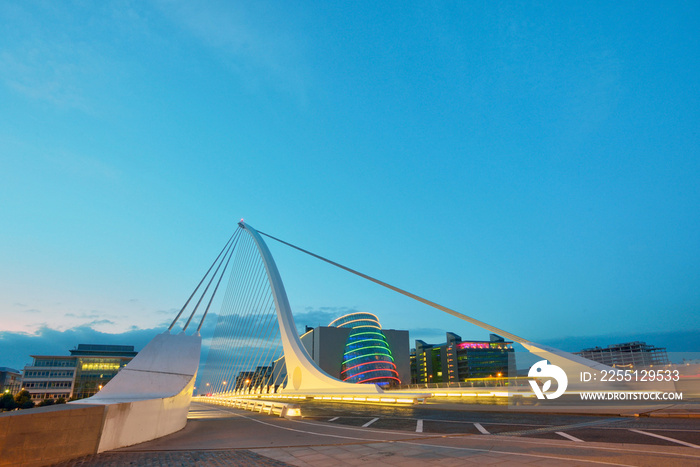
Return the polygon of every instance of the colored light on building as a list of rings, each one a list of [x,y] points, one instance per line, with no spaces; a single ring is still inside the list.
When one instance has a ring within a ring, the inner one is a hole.
[[[461,350],[466,348],[473,349],[486,349],[490,348],[490,343],[474,342],[464,342],[457,345],[457,348]]]
[[[375,315],[361,312],[349,314],[339,318],[330,323],[329,326],[351,328],[345,347],[342,364],[341,377],[343,381],[354,383],[373,383],[382,386],[387,386],[401,383],[393,357],[385,336],[382,332],[380,323]]]

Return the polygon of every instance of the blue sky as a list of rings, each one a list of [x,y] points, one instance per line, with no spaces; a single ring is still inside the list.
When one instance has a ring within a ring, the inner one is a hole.
[[[630,336],[700,330],[700,173],[699,6],[693,2],[649,3],[472,2],[346,3],[124,1],[64,2],[0,1],[0,348],[39,354],[58,341],[164,329],[242,217],[254,227],[467,314],[536,341],[601,336]],[[445,329],[476,340],[487,334],[271,243],[295,312],[324,318],[352,308],[379,314],[384,326],[413,330],[411,337],[435,341]]]

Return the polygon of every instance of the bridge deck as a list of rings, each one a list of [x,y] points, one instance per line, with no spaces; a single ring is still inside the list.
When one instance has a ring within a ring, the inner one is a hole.
[[[204,465],[309,465],[313,466],[366,465],[445,465],[445,461],[465,463],[486,463],[558,465],[575,463],[579,465],[659,465],[700,463],[700,449],[682,446],[617,444],[594,442],[583,443],[565,439],[499,436],[495,435],[426,433],[376,429],[372,426],[351,426],[311,420],[294,421],[224,407],[202,404],[193,404],[187,426],[184,430],[161,439],[103,454],[68,465],[92,466],[97,465],[123,465],[132,462],[151,465],[170,465],[174,463]]]

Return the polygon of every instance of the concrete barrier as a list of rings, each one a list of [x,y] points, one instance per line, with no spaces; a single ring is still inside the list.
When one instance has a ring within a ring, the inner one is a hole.
[[[100,405],[86,405],[80,406],[58,405],[18,411],[7,412],[0,414],[0,466],[25,466],[29,467],[49,465],[74,458],[97,453],[107,407]]]
[[[272,415],[288,418],[301,417],[301,410],[298,404],[283,402],[258,399],[236,398],[214,397],[196,397],[197,402],[207,403],[225,406]]]
[[[157,336],[95,396],[63,405],[37,408],[0,414],[0,466],[43,466],[151,440],[177,431],[185,427],[198,366],[201,344],[201,336],[172,335],[167,332]]]
[[[201,336],[174,335],[166,332],[157,336],[95,396],[70,403],[75,405],[86,404],[98,404],[107,406],[103,430],[99,445],[98,452],[114,449],[147,441],[178,431],[185,426],[199,362],[201,343]]]

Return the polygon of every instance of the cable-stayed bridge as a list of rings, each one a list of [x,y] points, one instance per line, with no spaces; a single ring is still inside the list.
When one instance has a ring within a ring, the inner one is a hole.
[[[166,331],[158,335],[95,396],[70,403],[52,412],[73,411],[70,416],[37,422],[36,432],[47,432],[55,423],[58,430],[70,428],[69,423],[77,423],[76,427],[92,424],[97,428],[88,432],[76,428],[81,436],[70,440],[81,447],[62,446],[76,456],[105,451],[157,438],[182,429],[185,425],[199,366],[202,339],[200,332],[214,304],[220,302],[220,309],[206,364],[201,371],[201,382],[210,387],[200,388],[199,393],[214,393],[221,399],[292,397],[331,397],[335,400],[415,402],[431,394],[391,390],[396,397],[387,397],[389,383],[397,372],[377,318],[367,313],[352,318],[335,320],[336,327],[351,327],[343,369],[345,381],[327,374],[315,363],[301,342],[281,276],[263,237],[273,240],[469,323],[521,344],[529,351],[573,374],[583,371],[608,371],[609,367],[560,350],[534,343],[517,335],[431,301],[262,232],[241,221]],[[366,347],[377,349],[370,355],[357,351],[363,341]],[[25,414],[18,414],[15,419],[27,425]],[[371,377],[351,377],[370,373]]]
[[[203,287],[202,298],[211,289],[216,293],[227,270],[231,268],[229,281],[219,314],[206,365],[201,372],[199,392],[234,396],[254,393],[261,394],[380,394],[385,391],[377,384],[350,384],[328,375],[309,356],[301,342],[281,277],[263,237],[268,238],[431,307],[518,343],[535,354],[574,371],[579,367],[587,370],[604,367],[597,363],[560,350],[534,343],[517,335],[431,301],[262,232],[241,221],[238,228],[201,281],[197,290]],[[206,308],[200,309],[203,298],[199,299],[185,325],[186,330],[195,314],[202,316],[198,329],[207,315],[213,298],[212,293]],[[182,310],[171,327],[181,318]]]

